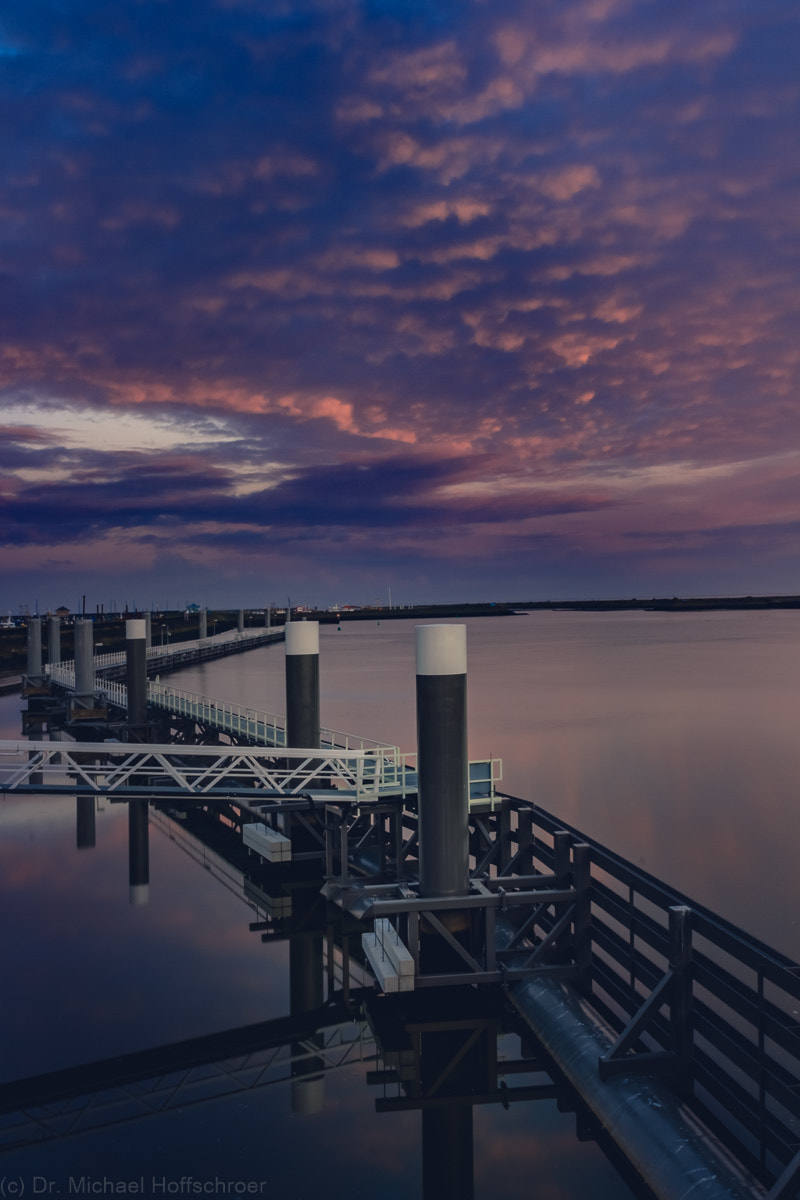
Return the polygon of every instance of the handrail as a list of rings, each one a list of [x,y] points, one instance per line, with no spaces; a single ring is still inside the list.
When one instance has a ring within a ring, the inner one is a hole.
[[[274,636],[277,630],[262,628],[251,628],[243,631],[231,630],[201,639],[193,639],[148,647],[146,653],[148,659],[162,658],[217,645],[248,640],[259,640],[270,635]],[[122,650],[93,656],[93,663],[95,670],[124,664],[126,660],[126,651]],[[54,672],[58,666],[74,668],[74,660],[66,660],[59,664],[49,664],[44,667],[44,672],[54,678]]]
[[[689,1107],[758,1179],[770,1186],[797,1156],[800,1121],[800,966],[537,806],[515,797],[498,796],[495,810],[478,818],[485,836],[506,844],[504,859],[514,863],[514,873],[555,870],[563,848],[556,845],[558,837],[589,846],[590,874],[591,968],[586,1002],[624,1040],[627,1030],[636,1030],[634,1053],[617,1061],[620,1070],[648,1070],[648,1060],[663,1062],[675,1053],[676,1040],[681,1043],[678,1084]],[[674,968],[670,955],[670,911],[689,910],[689,966],[684,982],[689,997],[684,1016],[674,1016],[668,1003],[660,1003],[660,992]],[[538,926],[544,939],[555,918],[545,913]],[[484,858],[499,875],[506,870],[493,853]]]

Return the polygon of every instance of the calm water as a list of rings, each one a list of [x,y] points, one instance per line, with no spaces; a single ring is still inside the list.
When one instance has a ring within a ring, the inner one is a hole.
[[[800,958],[796,875],[798,746],[794,697],[800,641],[800,615],[562,614],[468,621],[470,755],[503,757],[506,790],[532,799],[795,958]],[[73,801],[19,798],[0,802],[4,1048],[0,1078],[6,1080],[286,1015],[289,1011],[288,946],[248,930],[254,912],[156,828],[150,834],[150,904],[133,908],[128,901],[128,833],[125,806],[107,805],[97,814],[96,848],[76,851]],[[119,1184],[144,1177],[146,1195],[154,1194],[151,1179],[253,1182],[255,1193],[295,1200],[319,1196],[422,1197],[419,1112],[375,1114],[376,1087],[365,1084],[366,1065],[358,1063],[326,1075],[322,1113],[292,1113],[289,1084],[282,1083],[96,1131],[87,1130],[2,1155],[0,1173],[27,1187],[67,1195],[71,1179],[107,1177]],[[560,1112],[552,1101],[474,1109],[475,1195],[565,1200],[588,1196],[622,1200],[630,1194],[595,1146],[574,1139],[574,1117]],[[321,629],[321,686],[324,724],[414,748],[413,623],[384,621]],[[274,646],[172,676],[175,686],[269,710],[283,709],[283,650]],[[0,698],[0,735],[18,736],[18,699]]]

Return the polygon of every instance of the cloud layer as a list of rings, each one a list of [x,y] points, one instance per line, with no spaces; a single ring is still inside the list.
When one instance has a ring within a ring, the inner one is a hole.
[[[319,602],[370,598],[388,583],[402,599],[726,591],[797,591],[798,378],[800,15],[780,0],[654,6],[641,0],[545,0],[541,3],[309,0],[264,6],[249,0],[29,3],[11,0],[0,22],[0,111],[4,132],[0,236],[0,501],[4,605],[13,606],[44,577],[56,589],[181,588],[208,602],[259,602],[288,590]]]

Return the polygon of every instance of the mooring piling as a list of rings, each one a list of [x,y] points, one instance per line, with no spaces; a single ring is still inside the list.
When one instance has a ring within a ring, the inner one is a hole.
[[[200,610],[198,615],[199,619],[199,629],[198,634],[199,640],[203,640],[207,638],[207,610],[204,608]]]
[[[42,630],[41,617],[30,617],[27,624],[27,676],[30,681],[39,681],[43,678],[42,655]]]
[[[286,744],[291,747],[306,748],[318,748],[320,743],[319,635],[319,622],[292,622],[286,626],[285,647],[286,717]]]
[[[462,625],[427,625],[416,628],[417,749],[420,894],[427,897],[465,896],[469,888],[469,825],[466,691],[466,627]]]
[[[127,693],[127,720],[129,725],[145,725],[147,718],[147,666],[146,643],[146,620],[137,618],[126,620],[126,671]]]
[[[89,620],[76,620],[74,626],[75,695],[77,699],[93,701],[95,690],[95,681],[93,651],[93,622]]]
[[[48,664],[52,666],[61,664],[61,644],[60,640],[61,626],[61,622],[58,616],[51,615],[48,619]]]

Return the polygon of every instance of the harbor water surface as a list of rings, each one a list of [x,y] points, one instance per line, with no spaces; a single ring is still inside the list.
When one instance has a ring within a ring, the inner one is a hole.
[[[504,790],[535,802],[794,959],[800,958],[797,873],[798,813],[797,663],[800,658],[800,614],[547,613],[468,621],[470,757],[502,757]],[[157,828],[150,835],[150,904],[139,908],[128,904],[128,832],[125,805],[100,805],[94,850],[76,850],[74,803],[62,798],[15,797],[0,804],[4,1042],[1,1082],[286,1015],[289,1011],[289,948],[249,930],[253,910]],[[293,1113],[288,1082],[182,1105],[179,1093],[170,1112],[129,1120],[135,1107],[123,1093],[115,1097],[120,1124],[92,1130],[92,1111],[65,1115],[62,1136],[3,1154],[1,1175],[38,1194],[101,1194],[104,1179],[119,1194],[190,1194],[188,1179],[208,1186],[203,1194],[255,1194],[286,1197],[422,1196],[419,1112],[375,1113],[376,1087],[366,1084],[366,1062],[326,1072],[321,1112]],[[575,1138],[575,1118],[549,1100],[474,1108],[475,1196],[621,1199],[631,1194],[596,1146]],[[376,617],[375,621],[322,626],[320,669],[323,724],[414,750],[414,622]],[[169,676],[172,686],[259,709],[283,711],[283,649],[274,645]],[[0,734],[19,737],[19,699],[0,698]]]

